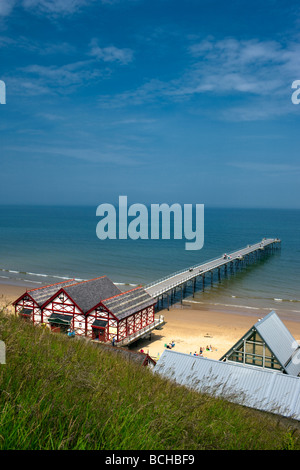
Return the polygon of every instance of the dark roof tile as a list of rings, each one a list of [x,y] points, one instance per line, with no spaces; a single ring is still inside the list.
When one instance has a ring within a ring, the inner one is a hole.
[[[155,304],[157,302],[141,287],[125,292],[111,298],[109,298],[101,302],[110,310],[110,312],[120,320],[140,311],[150,306]]]
[[[85,313],[94,307],[102,300],[106,298],[114,296],[120,294],[120,290],[107,276],[102,276],[102,277],[95,279],[74,284],[63,289],[72,299],[81,310]]]
[[[28,291],[27,292],[35,301],[39,306],[41,306],[50,298],[63,287],[65,287],[76,283],[78,282],[73,279],[70,280],[46,286]]]

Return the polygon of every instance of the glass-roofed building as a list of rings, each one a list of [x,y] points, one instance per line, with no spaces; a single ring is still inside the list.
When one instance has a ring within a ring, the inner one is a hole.
[[[280,371],[287,374],[300,376],[300,346],[282,322],[276,313],[272,311],[267,316],[260,320],[225,354],[220,359],[220,361],[229,362],[235,362],[253,366],[267,368]]]

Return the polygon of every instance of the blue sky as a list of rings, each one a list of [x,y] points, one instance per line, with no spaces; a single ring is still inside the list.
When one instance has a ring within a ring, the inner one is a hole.
[[[128,195],[128,203],[196,203],[220,207],[300,207],[299,181],[300,171],[299,148],[300,107],[292,103],[292,81],[300,79],[300,8],[297,1],[284,2],[278,1],[157,0],[0,0],[0,79],[6,82],[6,105],[0,105],[0,147],[1,169],[0,200],[2,204],[86,204],[117,203],[119,195]]]

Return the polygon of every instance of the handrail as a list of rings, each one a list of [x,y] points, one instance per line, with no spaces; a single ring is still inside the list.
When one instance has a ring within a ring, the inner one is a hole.
[[[219,256],[210,259],[206,261],[202,264],[199,264],[199,263],[189,267],[190,268],[183,268],[183,269],[176,272],[170,274],[160,279],[147,284],[147,285],[143,287],[148,288],[160,283],[167,279],[174,277],[179,274],[189,271],[189,269],[194,269],[217,260],[221,259],[223,258]],[[234,251],[233,253],[235,253],[243,250],[249,247],[247,246]],[[250,246],[252,246],[252,247],[257,245],[261,242],[259,242]]]
[[[280,239],[266,239],[259,242],[239,249],[229,254],[228,253],[229,258],[225,259],[219,256],[211,259],[207,261],[202,264],[198,264],[182,270],[176,272],[168,276],[162,278],[146,285],[144,288],[148,289],[156,285],[160,284],[166,280],[170,279],[184,273],[188,274],[190,271],[201,267],[201,274],[199,272],[198,276],[206,273],[217,267],[222,265],[227,264],[232,261],[238,259],[240,252],[244,252],[248,248],[253,248],[243,255],[245,255],[257,250],[263,246],[267,246],[275,242],[280,242]],[[177,282],[167,286],[159,291],[155,293],[155,296],[160,294],[173,288],[197,276],[194,272],[192,274],[184,279],[180,278]],[[205,266],[212,263],[214,261],[218,261],[218,265],[215,266],[211,266],[205,271]],[[221,260],[225,260],[221,263],[220,262]]]
[[[154,322],[153,322],[137,331],[122,339],[115,344],[118,346],[130,342],[142,335],[146,334],[147,332],[151,331],[157,327],[158,326],[164,323],[164,316],[162,315],[155,315],[154,318]]]

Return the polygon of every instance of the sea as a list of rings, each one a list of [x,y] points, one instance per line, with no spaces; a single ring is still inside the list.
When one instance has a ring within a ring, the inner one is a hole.
[[[186,239],[179,240],[172,237],[168,240],[133,240],[129,238],[125,240],[100,240],[96,234],[96,228],[100,218],[96,216],[96,206],[11,206],[0,206],[0,283],[34,288],[74,278],[80,280],[91,279],[106,275],[124,290],[147,284],[190,266],[195,265],[258,242],[264,238],[280,238],[282,247],[274,253],[222,280],[197,291],[194,296],[186,297],[196,305],[205,305],[214,308],[238,308],[248,313],[275,311],[293,320],[300,320],[300,210],[272,209],[204,208],[204,244],[201,250],[185,250]]]

